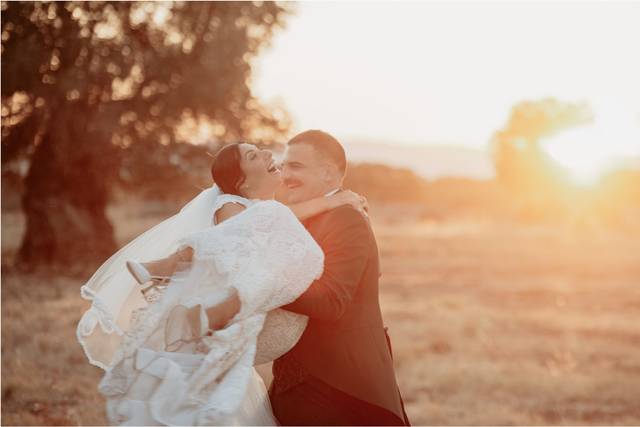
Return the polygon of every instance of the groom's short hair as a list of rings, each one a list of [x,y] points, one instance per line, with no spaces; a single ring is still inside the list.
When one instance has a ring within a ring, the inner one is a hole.
[[[347,163],[345,151],[343,147],[337,139],[325,131],[315,130],[308,130],[298,134],[288,141],[288,145],[306,144],[311,146],[319,153],[323,155],[337,166],[343,176],[346,172]]]

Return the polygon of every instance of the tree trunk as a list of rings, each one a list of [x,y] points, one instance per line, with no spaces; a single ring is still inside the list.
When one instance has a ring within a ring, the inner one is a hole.
[[[117,167],[114,147],[101,135],[87,126],[87,117],[75,109],[67,108],[54,118],[50,127],[33,154],[30,169],[25,181],[25,192],[23,198],[23,210],[26,216],[26,232],[18,256],[18,264],[28,270],[38,266],[63,267],[73,272],[90,270],[100,262],[105,260],[117,249],[112,226],[106,216],[106,206],[108,201],[110,184]]]

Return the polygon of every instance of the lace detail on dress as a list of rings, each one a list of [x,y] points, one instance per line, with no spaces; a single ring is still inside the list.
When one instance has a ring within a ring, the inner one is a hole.
[[[305,316],[274,309],[297,299],[322,272],[324,257],[321,249],[288,208],[275,201],[253,202],[246,210],[216,226],[192,234],[183,240],[195,250],[190,268],[172,277],[172,282],[164,291],[161,298],[138,310],[115,355],[113,367],[107,371],[100,385],[100,391],[108,397],[108,416],[111,423],[185,425],[211,425],[228,424],[245,398],[252,377],[259,336],[269,313],[270,320],[260,341],[263,353],[260,360],[271,360],[290,349],[301,335],[307,320]],[[195,303],[214,304],[230,292],[231,287],[237,291],[241,301],[241,309],[228,326],[200,339],[199,343],[171,352],[166,352],[165,331],[168,315],[178,305],[190,306]]]
[[[308,322],[307,316],[280,309],[275,309],[268,313],[262,330],[258,338],[256,355],[254,365],[264,364],[275,360],[289,351],[298,341],[302,335]]]
[[[270,200],[253,203],[243,214],[232,217],[217,226],[191,235],[183,241],[194,249],[193,259],[197,262],[203,262],[215,265],[217,272],[229,278],[229,286],[237,290],[243,303],[238,319],[259,308],[268,311],[294,301],[309,285],[307,278],[316,279],[322,271],[322,267],[309,269],[309,266],[317,266],[317,261],[324,258],[322,251],[302,225],[287,207],[278,202]],[[250,224],[242,225],[249,216],[251,220]],[[273,271],[278,271],[278,278],[273,278]]]

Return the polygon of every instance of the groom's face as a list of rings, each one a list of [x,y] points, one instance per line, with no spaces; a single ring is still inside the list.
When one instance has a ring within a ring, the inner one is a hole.
[[[286,203],[297,203],[321,196],[334,189],[330,188],[331,178],[330,174],[332,169],[325,158],[315,150],[313,146],[302,143],[290,145],[288,145],[282,166],[281,177],[283,181],[283,188],[281,193],[286,201]]]

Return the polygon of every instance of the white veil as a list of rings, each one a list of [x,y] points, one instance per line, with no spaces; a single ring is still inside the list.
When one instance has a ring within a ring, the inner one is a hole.
[[[140,291],[139,286],[126,269],[125,262],[130,259],[142,261],[166,257],[178,248],[179,241],[190,233],[202,230],[212,225],[213,210],[217,197],[222,193],[216,185],[204,190],[180,210],[180,212],[150,229],[126,245],[112,256],[101,266],[81,289],[81,296],[93,302],[91,308],[84,313],[77,327],[77,337],[91,364],[106,370],[111,366],[115,352],[120,344],[122,335],[128,331],[133,312],[138,308],[145,307],[147,303]]]

